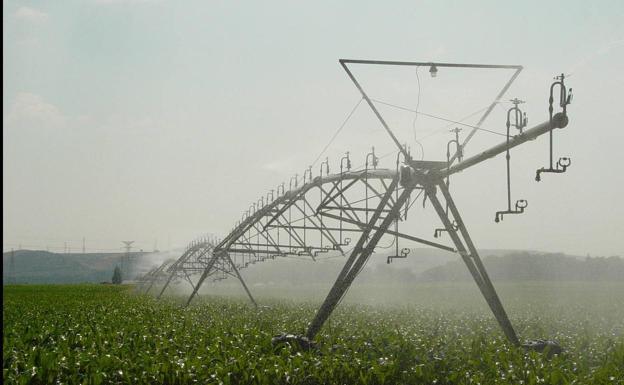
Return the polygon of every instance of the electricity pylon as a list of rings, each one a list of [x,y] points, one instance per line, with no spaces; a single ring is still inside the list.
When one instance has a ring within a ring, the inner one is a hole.
[[[127,278],[127,273],[129,272],[130,268],[130,252],[134,241],[122,241],[122,242],[125,246],[125,253],[122,255],[121,260],[121,267],[120,267],[122,274],[122,280]]]

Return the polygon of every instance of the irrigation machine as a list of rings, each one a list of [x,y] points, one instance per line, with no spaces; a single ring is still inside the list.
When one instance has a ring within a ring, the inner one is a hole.
[[[507,191],[506,207],[495,213],[495,222],[501,222],[505,216],[523,214],[528,204],[523,198],[512,202],[510,167],[510,150],[543,135],[549,135],[549,163],[535,171],[538,183],[547,173],[564,173],[571,164],[570,157],[561,157],[555,161],[553,143],[555,131],[566,127],[569,121],[567,107],[572,101],[572,89],[566,89],[564,74],[557,76],[550,87],[547,120],[529,128],[526,114],[521,110],[522,100],[512,98],[505,123],[506,129],[502,142],[470,157],[466,157],[467,146],[499,102],[522,70],[520,65],[501,65],[355,60],[342,59],[340,64],[361,95],[360,101],[368,106],[395,146],[396,162],[392,169],[378,168],[379,160],[374,147],[366,156],[364,166],[353,168],[351,156],[348,152],[341,157],[337,171],[332,173],[328,158],[305,169],[301,177],[296,175],[261,197],[248,208],[227,235],[221,239],[206,237],[193,241],[176,261],[167,261],[144,276],[142,287],[148,292],[156,282],[161,282],[158,297],[163,294],[172,281],[183,280],[190,282],[193,290],[185,304],[191,303],[206,279],[221,280],[231,276],[239,280],[252,303],[257,303],[239,271],[256,263],[283,257],[309,258],[315,260],[334,253],[345,258],[344,265],[304,335],[284,334],[274,338],[273,343],[291,342],[307,348],[314,345],[314,339],[374,252],[382,237],[393,238],[393,253],[387,257],[387,263],[409,256],[410,248],[399,248],[399,242],[408,241],[459,254],[509,342],[527,349],[557,353],[562,349],[553,340],[533,340],[521,342],[504,308],[450,191],[450,177],[501,154],[505,154]],[[472,125],[450,120],[455,126],[446,147],[446,161],[415,159],[407,146],[401,143],[378,109],[380,105],[393,105],[370,97],[352,71],[354,65],[428,68],[431,76],[435,77],[440,69],[511,70],[511,75],[490,104],[482,112],[477,123]],[[421,198],[423,205],[429,201],[442,226],[434,229],[433,240],[402,232],[400,228],[413,204]],[[451,240],[450,246],[437,242],[445,233]]]

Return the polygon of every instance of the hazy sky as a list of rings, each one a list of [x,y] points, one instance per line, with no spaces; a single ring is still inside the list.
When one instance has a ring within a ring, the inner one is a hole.
[[[520,64],[526,67],[505,99],[516,96],[526,99],[531,125],[547,120],[547,89],[554,75],[565,71],[575,95],[568,128],[556,132],[556,156],[571,155],[574,164],[565,175],[546,175],[540,184],[533,181],[535,169],[546,164],[546,136],[513,153],[514,197],[529,199],[528,213],[494,224],[494,213],[505,205],[504,160],[501,156],[458,176],[451,185],[478,247],[533,249],[595,255],[624,255],[623,140],[624,1],[502,1],[285,2],[83,0],[79,1],[3,1],[3,248],[40,247],[80,249],[85,236],[88,249],[119,249],[122,240],[135,239],[139,248],[181,246],[203,232],[225,235],[249,204],[311,163],[360,97],[338,64],[340,58]],[[421,68],[421,109],[456,119],[489,102],[508,74],[451,74],[440,70],[437,83]],[[370,112],[362,104],[330,150],[335,171],[339,153],[350,148],[356,164],[362,163],[368,146],[392,149]],[[359,72],[377,96],[415,108],[417,93],[415,73],[368,69]],[[403,140],[409,140],[413,115],[389,117]],[[503,132],[506,104],[496,109],[486,127]],[[440,160],[448,135],[425,145],[427,153]],[[502,139],[485,136],[467,151],[469,155]],[[419,118],[415,124],[417,136],[441,124]],[[417,233],[429,237],[438,223],[427,223],[428,233]]]

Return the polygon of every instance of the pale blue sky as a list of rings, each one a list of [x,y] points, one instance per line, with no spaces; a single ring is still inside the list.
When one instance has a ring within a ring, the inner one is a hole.
[[[65,241],[78,250],[84,235],[90,248],[117,248],[123,239],[136,239],[139,246],[150,250],[158,239],[158,247],[180,246],[203,231],[224,235],[249,203],[297,171],[301,172],[315,157],[359,97],[337,62],[341,58],[524,64],[525,69],[508,95],[526,98],[531,124],[546,120],[547,87],[555,73],[572,73],[568,84],[575,89],[575,102],[570,108],[571,123],[556,143],[559,153],[573,157],[573,166],[567,174],[549,177],[539,185],[530,177],[545,158],[545,141],[515,153],[518,193],[530,200],[528,214],[495,226],[492,216],[503,202],[502,158],[456,178],[457,196],[478,246],[485,248],[522,248],[597,254],[624,254],[624,210],[620,199],[624,180],[621,174],[622,108],[624,53],[623,1],[518,1],[282,2],[84,0],[80,1],[3,1],[3,151],[4,249],[17,246],[62,247]],[[345,149],[364,154],[378,125],[363,108],[332,149],[335,156]],[[462,115],[457,104],[441,102],[457,92],[423,78],[422,106],[455,117]],[[466,91],[466,103],[482,97],[485,103],[504,76],[489,79],[460,75],[451,85]],[[388,84],[384,73],[365,71],[369,84],[406,85],[406,99],[414,95],[414,77]],[[490,127],[499,128],[502,114],[500,108]]]

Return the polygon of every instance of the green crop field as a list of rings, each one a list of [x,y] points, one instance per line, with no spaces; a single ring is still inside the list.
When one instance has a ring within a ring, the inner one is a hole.
[[[437,285],[414,285],[411,289],[417,298],[407,304],[371,305],[342,303],[318,336],[318,350],[302,351],[295,346],[272,347],[270,338],[283,331],[303,333],[319,302],[263,300],[264,307],[256,309],[240,299],[202,296],[188,308],[181,307],[181,298],[171,297],[161,301],[136,293],[132,287],[103,285],[47,286],[5,286],[3,293],[3,379],[5,384],[246,384],[586,384],[624,384],[624,284],[545,283],[527,284],[501,284],[501,295],[521,338],[554,338],[565,348],[563,354],[552,357],[514,347],[506,342],[493,317],[473,290]],[[355,290],[353,297],[364,297],[364,292]]]

